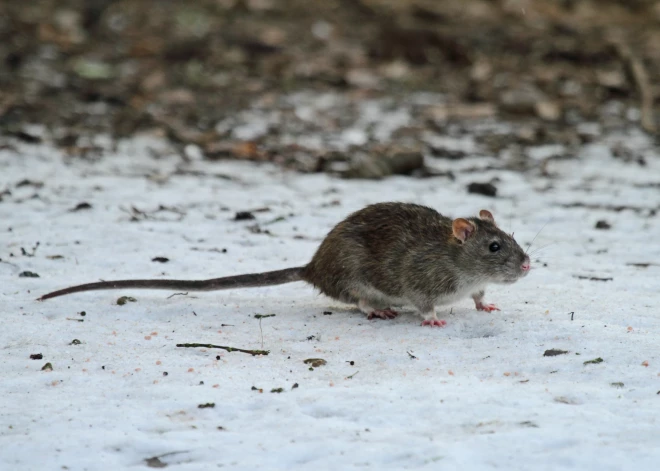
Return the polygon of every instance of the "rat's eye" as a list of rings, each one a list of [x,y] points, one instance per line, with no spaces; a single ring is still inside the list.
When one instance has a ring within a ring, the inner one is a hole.
[[[499,243],[495,242],[494,242],[490,244],[489,249],[492,252],[496,252],[500,250],[500,246]]]

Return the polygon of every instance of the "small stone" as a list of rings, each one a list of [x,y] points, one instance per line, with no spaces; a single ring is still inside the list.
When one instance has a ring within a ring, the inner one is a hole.
[[[597,229],[606,230],[611,228],[611,226],[607,221],[603,220],[599,220],[595,225],[596,230]]]
[[[491,183],[484,183],[472,182],[467,187],[468,193],[479,194],[491,197],[495,197],[497,193],[497,188]]]
[[[73,63],[73,71],[82,78],[90,80],[103,80],[111,78],[114,74],[113,66],[107,63],[83,58],[80,58]]]
[[[136,298],[128,296],[123,296],[119,298],[118,298],[116,302],[117,305],[124,305],[128,302],[136,302],[137,300]]]
[[[625,74],[620,70],[611,70],[607,71],[598,71],[596,74],[597,80],[600,85],[606,88],[618,90],[622,90],[625,89],[627,84]]]
[[[569,352],[567,351],[566,351],[558,349],[549,349],[544,352],[543,356],[555,356],[565,354]]]
[[[326,41],[330,39],[334,29],[333,25],[323,20],[319,20],[314,23],[311,28],[312,33],[314,37],[321,40]]]
[[[234,221],[252,220],[256,218],[255,217],[251,212],[247,211],[240,211],[235,213]]]
[[[535,104],[535,111],[537,115],[542,119],[546,121],[558,121],[561,117],[561,109],[559,105],[555,102],[549,101],[540,101]]]
[[[502,110],[507,112],[519,114],[528,114],[534,112],[537,103],[545,101],[545,97],[539,90],[534,87],[529,86],[523,88],[505,91],[500,95],[499,104]]]
[[[351,69],[346,73],[345,78],[347,83],[355,87],[360,88],[373,89],[379,87],[380,83],[380,78],[367,69]]]
[[[310,358],[304,360],[303,363],[306,364],[310,365],[312,368],[316,368],[327,364],[326,360],[319,358]]]

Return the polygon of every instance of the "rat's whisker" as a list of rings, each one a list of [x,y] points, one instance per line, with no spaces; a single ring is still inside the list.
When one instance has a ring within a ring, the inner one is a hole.
[[[530,243],[529,243],[525,252],[527,255],[527,252],[531,247],[534,242],[543,229],[548,225],[550,221],[548,220],[541,228],[534,237]]]
[[[529,254],[530,257],[535,254],[546,248],[555,244],[556,244],[556,242],[552,242],[534,250],[534,251]]]

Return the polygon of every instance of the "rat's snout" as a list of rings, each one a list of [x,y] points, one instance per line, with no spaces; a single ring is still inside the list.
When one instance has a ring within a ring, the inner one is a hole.
[[[531,264],[530,260],[528,256],[525,256],[525,258],[521,266],[522,271],[525,273],[529,272],[529,271],[531,268]]]

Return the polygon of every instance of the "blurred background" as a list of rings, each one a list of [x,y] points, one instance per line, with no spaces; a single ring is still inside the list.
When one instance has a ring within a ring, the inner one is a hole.
[[[557,147],[544,158],[571,158],[580,146],[612,131],[625,133],[635,129],[657,137],[660,88],[660,0],[194,0],[3,0],[0,4],[0,138],[5,149],[15,139],[32,143],[51,142],[72,157],[102,159],[108,142],[144,134],[164,137],[183,159],[242,159],[273,162],[305,172],[328,172],[350,177],[379,178],[395,173],[428,176],[438,172],[425,166],[424,156],[458,159],[478,151],[501,157],[504,166],[521,170],[538,167],[539,159],[529,155],[529,147],[550,144]],[[644,167],[645,161],[624,140],[611,148],[614,156]],[[467,133],[474,137],[469,146],[458,138]]]

